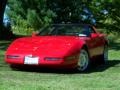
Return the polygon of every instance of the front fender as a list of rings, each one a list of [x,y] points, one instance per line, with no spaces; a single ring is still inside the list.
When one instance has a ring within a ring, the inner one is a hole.
[[[70,50],[69,49],[66,55],[69,56],[79,54],[82,48],[86,47],[87,49],[86,42],[85,41],[81,41],[72,46]]]

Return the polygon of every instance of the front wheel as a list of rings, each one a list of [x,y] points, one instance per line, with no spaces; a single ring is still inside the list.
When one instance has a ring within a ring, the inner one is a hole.
[[[79,56],[78,62],[77,67],[78,65],[77,70],[80,71],[86,71],[88,69],[90,62],[89,64],[90,60],[89,62],[89,57],[88,53],[85,49],[81,49]]]

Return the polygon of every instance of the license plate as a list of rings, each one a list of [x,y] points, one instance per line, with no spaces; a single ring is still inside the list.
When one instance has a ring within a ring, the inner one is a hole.
[[[25,56],[24,63],[25,64],[35,65],[39,63],[39,57],[37,57]]]

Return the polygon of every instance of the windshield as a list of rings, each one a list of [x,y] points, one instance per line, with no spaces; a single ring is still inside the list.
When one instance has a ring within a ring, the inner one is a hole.
[[[72,36],[89,36],[90,32],[89,31],[89,26],[85,26],[84,24],[84,26],[80,25],[52,25],[54,26],[47,27],[42,30],[39,34],[40,35],[59,35]]]

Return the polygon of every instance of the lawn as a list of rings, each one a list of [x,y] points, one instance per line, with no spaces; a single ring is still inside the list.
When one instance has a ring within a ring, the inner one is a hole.
[[[4,61],[4,54],[6,49],[11,41],[0,41],[0,90],[119,90],[120,88],[120,43],[119,41],[114,43],[110,46],[109,55],[109,60],[108,64],[104,65],[97,65],[97,66],[92,68],[89,72],[85,73],[81,73],[70,71],[65,72],[48,70],[30,71],[22,71],[12,70]]]

